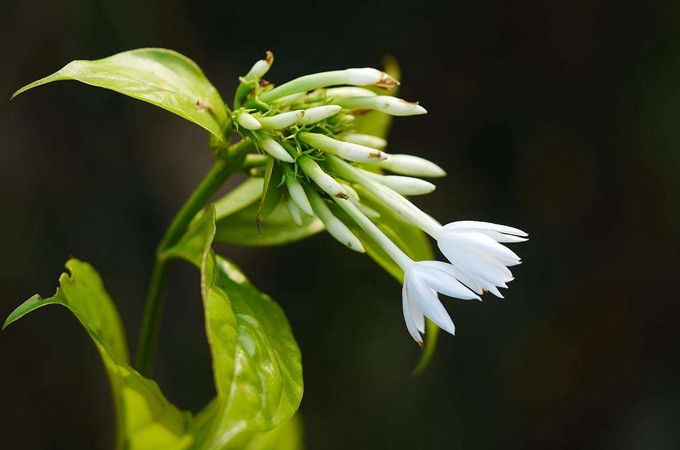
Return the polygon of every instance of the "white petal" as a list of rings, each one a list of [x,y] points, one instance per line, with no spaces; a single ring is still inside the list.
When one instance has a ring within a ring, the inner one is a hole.
[[[422,347],[423,343],[423,339],[419,332],[418,328],[414,320],[412,311],[410,308],[410,303],[408,299],[407,288],[405,283],[402,289],[402,303],[404,319],[409,333],[418,344]]]
[[[411,310],[412,316],[418,330],[421,334],[425,334],[425,317],[420,309],[416,303],[409,297],[409,305]]]
[[[506,274],[498,270],[496,266],[490,263],[488,258],[481,254],[454,242],[443,240],[438,240],[439,247],[442,252],[452,264],[461,270],[473,276],[482,284],[481,280],[483,279],[496,285],[501,285],[508,280]]]
[[[478,296],[459,281],[449,272],[440,268],[440,266],[447,266],[447,264],[433,261],[436,265],[422,265],[419,263],[421,273],[425,281],[430,287],[443,294],[448,296],[466,300],[476,299],[481,300]]]
[[[446,225],[446,228],[463,228],[478,229],[491,230],[506,234],[509,234],[522,237],[526,237],[529,235],[527,233],[519,229],[507,226],[484,222],[476,221],[456,221],[458,222],[453,222]]]
[[[490,237],[484,234],[473,231],[446,229],[446,226],[442,231],[440,239],[447,239],[460,244],[483,251],[501,259],[516,262],[520,261],[520,257],[504,245],[500,244]]]
[[[423,314],[444,330],[455,335],[455,327],[448,313],[440,301],[431,291],[420,275],[416,272],[407,277],[405,282],[409,295],[421,310]]]
[[[419,264],[430,266],[449,274],[458,280],[474,292],[479,295],[483,294],[483,287],[472,277],[450,264],[437,261],[420,261]]]

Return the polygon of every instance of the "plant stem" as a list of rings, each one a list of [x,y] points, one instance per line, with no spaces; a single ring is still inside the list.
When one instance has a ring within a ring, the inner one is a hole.
[[[151,375],[155,350],[158,338],[164,305],[164,297],[171,260],[162,257],[162,253],[178,242],[197,213],[205,207],[216,192],[230,176],[238,170],[245,155],[254,146],[251,140],[245,139],[230,147],[224,152],[224,156],[217,161],[176,215],[169,226],[157,248],[152,276],[150,281],[136,357],[136,368],[143,375],[147,377]]]

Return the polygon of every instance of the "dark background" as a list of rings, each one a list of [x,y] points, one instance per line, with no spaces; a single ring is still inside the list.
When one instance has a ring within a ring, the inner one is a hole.
[[[171,217],[212,163],[205,131],[153,106],[72,82],[49,85],[8,102],[12,91],[77,59],[96,59],[137,47],[162,45],[194,58],[228,100],[238,79],[268,49],[278,58],[267,79],[279,83],[302,74],[345,67],[377,66],[387,52],[397,57],[403,69],[403,98],[422,101],[429,115],[395,120],[389,150],[431,158],[449,171],[434,194],[416,201],[443,222],[472,218],[520,227],[531,234],[530,242],[513,247],[524,258],[504,301],[488,296],[484,302],[445,301],[458,329],[456,337],[443,335],[433,364],[418,380],[409,376],[420,352],[404,328],[399,286],[368,258],[348,251],[323,234],[289,247],[256,250],[222,247],[262,290],[272,295],[285,309],[303,352],[306,388],[302,408],[308,449],[454,448],[459,449],[679,449],[678,272],[680,185],[680,35],[678,2],[660,2],[642,7],[622,2],[583,0],[563,2],[502,1],[450,2],[438,5],[418,1],[348,2],[301,2],[157,1],[149,2],[4,0],[0,22],[0,202],[1,318],[34,293],[52,294],[69,253],[92,263],[100,272],[122,315],[131,345],[136,341],[153,251]],[[93,345],[67,310],[51,308],[37,312],[1,333],[0,423],[2,448],[111,449],[115,428],[106,376]],[[171,285],[156,371],[161,388],[179,407],[197,411],[214,395],[196,271],[178,264]]]

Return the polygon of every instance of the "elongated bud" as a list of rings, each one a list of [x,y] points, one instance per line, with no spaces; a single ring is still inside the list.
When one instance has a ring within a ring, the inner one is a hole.
[[[306,112],[302,110],[297,110],[278,114],[273,116],[265,117],[260,117],[258,120],[262,126],[263,129],[281,129],[286,128],[294,124],[300,120],[305,116]]]
[[[377,96],[375,97],[354,97],[335,100],[335,103],[347,109],[370,109],[377,110],[395,116],[408,116],[426,114],[426,109],[421,106],[416,102],[410,102],[391,96]]]
[[[355,87],[339,87],[335,88],[329,88],[325,90],[325,94],[326,98],[333,98],[356,97],[374,97],[378,95],[374,92],[365,88]]]
[[[249,130],[258,130],[262,128],[262,126],[256,118],[250,114],[245,112],[237,114],[236,119],[240,125]]]
[[[339,114],[334,116],[329,119],[329,122],[334,125],[343,126],[350,126],[356,121],[356,117],[350,114]]]
[[[298,163],[306,175],[316,183],[320,188],[331,196],[343,199],[348,199],[349,197],[347,193],[339,182],[323,171],[319,165],[310,157],[305,155],[298,158]]]
[[[290,197],[301,210],[309,216],[313,216],[314,214],[310,203],[303,188],[292,169],[288,165],[284,165],[285,183]]]
[[[301,213],[300,209],[295,202],[288,198],[285,203],[289,214],[292,220],[300,227],[302,226],[302,220]]]
[[[282,145],[272,138],[265,138],[261,143],[262,149],[275,158],[285,162],[291,163],[295,161],[292,156],[286,151]]]
[[[401,176],[390,176],[382,176],[378,181],[384,185],[403,195],[423,195],[431,193],[436,189],[435,185],[427,181],[416,178]]]
[[[379,166],[392,172],[404,175],[435,178],[446,176],[446,172],[440,167],[434,163],[426,159],[411,155],[399,154],[389,154],[385,160],[379,162]]]
[[[298,102],[300,100],[307,95],[305,92],[300,92],[302,93],[298,93],[283,97],[278,99],[273,102],[277,105],[281,105],[294,104]]]
[[[325,105],[327,106],[322,106],[310,108],[304,111],[304,116],[297,122],[301,125],[306,125],[313,124],[328,118],[336,114],[342,110],[342,107],[335,105]]]
[[[387,146],[387,141],[379,137],[369,135],[365,134],[355,133],[345,133],[339,136],[343,141],[365,146],[368,147],[381,150]]]
[[[266,59],[260,60],[255,63],[251,69],[245,76],[244,78],[249,79],[259,79],[267,73],[273,63],[274,59],[274,54],[270,51],[266,51]]]
[[[396,192],[403,195],[422,195],[432,193],[436,188],[435,184],[416,178],[400,176],[386,176],[358,168],[356,170],[390,188]]]
[[[316,133],[303,132],[297,134],[298,139],[313,147],[339,156],[345,159],[358,162],[378,162],[386,159],[387,155],[381,151],[360,145],[336,140],[327,136]]]
[[[268,92],[264,93],[260,96],[260,100],[264,102],[272,102],[283,97],[302,92],[307,92],[312,90],[329,86],[348,84],[359,86],[374,86],[386,88],[397,86],[399,82],[387,74],[372,68],[362,68],[360,69],[350,69],[335,71],[325,72],[304,76],[283,84]]]
[[[354,235],[348,227],[333,214],[318,193],[314,192],[313,189],[308,189],[307,192],[315,213],[324,224],[327,231],[337,240],[344,245],[353,250],[362,253],[366,252],[359,239]]]
[[[384,88],[389,88],[397,86],[400,84],[396,79],[385,73],[372,68],[360,68],[356,69],[347,69],[347,84],[361,86],[365,86],[369,85]]]

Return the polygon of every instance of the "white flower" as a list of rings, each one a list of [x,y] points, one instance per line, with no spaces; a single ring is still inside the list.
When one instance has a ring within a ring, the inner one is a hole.
[[[459,271],[450,264],[434,261],[420,261],[411,263],[404,271],[404,283],[402,291],[402,302],[404,316],[408,331],[417,342],[422,345],[423,340],[421,334],[425,332],[424,325],[424,317],[428,318],[438,326],[451,334],[455,334],[455,327],[448,313],[438,298],[437,293],[465,300],[480,299],[476,294],[469,289],[458,280]]]
[[[351,109],[371,109],[381,111],[388,114],[396,116],[402,116],[421,115],[427,113],[426,109],[421,106],[416,102],[408,102],[402,99],[391,96],[377,96],[375,97],[353,97],[336,100],[336,103],[344,108]]]
[[[397,154],[389,154],[387,159],[378,163],[382,168],[399,174],[423,177],[431,177],[433,178],[446,176],[446,172],[442,168],[430,161],[413,155]]]
[[[474,281],[467,286],[479,293],[483,290],[488,290],[498,297],[502,297],[497,287],[507,288],[506,283],[514,279],[508,267],[517,265],[522,262],[517,255],[500,243],[512,243],[526,241],[528,235],[521,230],[506,226],[483,222],[469,221],[460,221],[447,224],[438,231],[436,238],[440,249],[449,261],[458,269]]]

